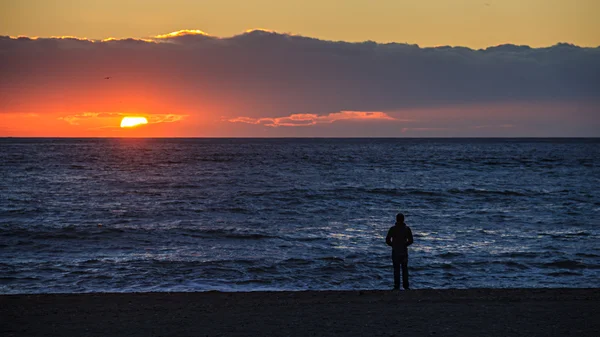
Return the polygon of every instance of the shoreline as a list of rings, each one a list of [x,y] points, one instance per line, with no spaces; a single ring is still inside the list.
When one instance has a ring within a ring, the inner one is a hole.
[[[35,336],[50,335],[73,336],[241,336],[397,336],[402,335],[437,336],[597,336],[600,330],[600,288],[537,288],[503,289],[478,288],[474,289],[428,289],[404,291],[376,290],[330,291],[180,292],[48,294],[0,295],[0,333],[4,336]]]
[[[39,293],[0,293],[0,300],[5,297],[40,296],[76,296],[99,295],[153,295],[167,294],[171,295],[200,294],[244,294],[246,295],[259,293],[264,294],[298,294],[302,293],[309,294],[323,294],[327,293],[334,294],[347,294],[356,293],[367,294],[390,293],[417,293],[423,296],[430,296],[435,293],[451,293],[455,296],[462,293],[464,295],[476,293],[484,293],[487,295],[499,295],[502,293],[509,293],[524,292],[534,294],[552,292],[583,293],[592,292],[590,293],[600,292],[600,287],[595,288],[585,287],[559,287],[505,288],[422,288],[406,290],[401,288],[397,292],[390,289],[340,289],[308,290],[304,289],[294,290],[285,289],[285,290],[270,289],[264,290],[209,290],[187,291],[136,291],[120,292],[116,291],[96,292],[61,292]]]

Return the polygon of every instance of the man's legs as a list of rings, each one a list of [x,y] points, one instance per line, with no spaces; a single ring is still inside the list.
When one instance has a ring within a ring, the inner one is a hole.
[[[394,289],[399,289],[400,285],[400,263],[395,259],[393,260],[394,274]]]
[[[401,267],[402,265],[402,271],[403,287],[405,290],[409,289],[409,278],[407,265],[408,259],[406,256],[402,261]]]
[[[399,289],[400,285],[400,275],[401,265],[404,261],[404,256],[395,251],[392,251],[392,259],[394,270],[394,289]]]

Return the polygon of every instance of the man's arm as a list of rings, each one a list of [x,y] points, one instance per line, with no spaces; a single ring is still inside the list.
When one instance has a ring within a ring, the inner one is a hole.
[[[386,237],[386,243],[388,246],[392,246],[392,236],[391,234],[392,230],[390,227],[390,231],[389,229]]]
[[[408,247],[409,246],[413,243],[413,237],[411,229],[408,227],[407,226],[407,231],[408,233],[407,238],[407,242],[406,246]]]

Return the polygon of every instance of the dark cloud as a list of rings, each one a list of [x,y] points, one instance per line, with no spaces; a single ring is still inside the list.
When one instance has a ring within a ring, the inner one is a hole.
[[[93,41],[70,38],[44,38],[36,39],[0,37],[0,101],[0,111],[24,110],[28,103],[24,101],[37,95],[57,105],[67,97],[92,95],[99,100],[116,96],[118,90],[137,90],[137,97],[175,102],[187,111],[212,109],[215,118],[247,118],[246,123],[266,124],[256,122],[261,118],[282,118],[296,114],[313,114],[324,116],[342,111],[389,111],[460,104],[482,104],[514,102],[597,101],[600,91],[600,48],[583,48],[567,44],[560,44],[545,48],[531,48],[527,46],[503,45],[480,50],[458,47],[421,48],[416,45],[394,43],[382,44],[373,42],[353,43],[324,40],[258,30],[227,38],[213,37],[198,31],[191,31],[143,40],[134,39]],[[107,76],[111,76],[111,81],[100,81]],[[118,99],[127,100],[129,95]]]

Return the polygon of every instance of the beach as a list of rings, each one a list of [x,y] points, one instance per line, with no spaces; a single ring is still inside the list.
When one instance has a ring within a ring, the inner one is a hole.
[[[103,293],[67,294],[0,295],[0,334],[5,336],[328,336],[597,336],[600,332],[600,289],[495,289],[379,291],[223,292],[173,293]]]

